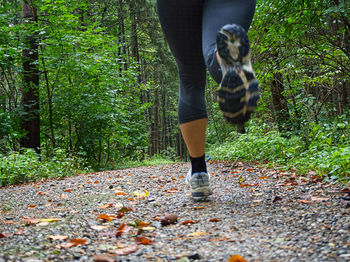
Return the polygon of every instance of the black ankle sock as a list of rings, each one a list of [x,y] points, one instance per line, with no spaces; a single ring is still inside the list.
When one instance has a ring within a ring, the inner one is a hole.
[[[190,157],[192,169],[192,174],[198,172],[207,172],[207,169],[205,159],[205,155],[201,156],[203,157],[193,158],[190,155]]]

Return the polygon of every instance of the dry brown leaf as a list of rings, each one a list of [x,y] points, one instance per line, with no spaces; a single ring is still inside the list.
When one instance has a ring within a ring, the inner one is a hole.
[[[69,236],[61,235],[49,235],[48,238],[54,240],[66,240],[68,237]]]
[[[25,217],[24,219],[26,223],[26,224],[30,225],[31,224],[36,224],[40,222],[40,219],[31,218],[27,218]]]
[[[33,204],[31,204],[27,206],[30,208],[35,208],[37,206]]]
[[[297,202],[305,204],[309,204],[312,202],[308,200],[300,200]]]
[[[222,219],[212,218],[208,221],[211,222],[220,222],[221,220]]]
[[[159,220],[163,226],[164,226],[176,223],[178,219],[178,216],[174,214],[169,214],[159,217]]]
[[[257,184],[244,184],[240,183],[240,187],[254,187],[259,185]]]
[[[138,246],[128,246],[120,249],[116,249],[108,250],[108,253],[116,255],[126,255],[136,252],[138,248]]]
[[[207,235],[209,234],[206,232],[202,232],[199,231],[195,232],[187,234],[188,237],[195,237]]]
[[[111,217],[109,215],[103,214],[99,214],[97,218],[97,219],[101,219],[105,221],[109,221],[108,222],[112,221]]]
[[[91,228],[98,231],[103,230],[109,228],[108,226],[96,225],[92,225]]]
[[[38,195],[45,195],[49,194],[41,191],[36,194]]]
[[[63,190],[63,192],[70,192],[74,190],[70,188],[68,189]]]
[[[132,229],[124,223],[122,224],[118,227],[115,235],[117,236],[115,237],[120,237],[121,235],[130,231]]]
[[[135,241],[139,244],[145,245],[149,245],[153,244],[153,241],[145,237],[141,236],[139,237],[135,237]]]
[[[94,258],[94,262],[113,262],[117,261],[113,258],[105,255],[97,255],[92,258]]]
[[[241,256],[236,254],[232,256],[228,259],[228,262],[248,262]]]
[[[322,197],[316,197],[312,196],[311,199],[311,201],[328,201],[329,199],[330,198]]]
[[[170,188],[172,189],[167,189],[166,192],[169,193],[177,193],[179,190],[176,188]]]
[[[107,204],[101,206],[96,207],[100,209],[105,209],[113,207],[113,204],[111,203]]]

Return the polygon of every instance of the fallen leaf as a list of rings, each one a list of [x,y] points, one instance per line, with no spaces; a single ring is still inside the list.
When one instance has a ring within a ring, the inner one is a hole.
[[[135,195],[135,196],[141,198],[139,197],[143,198],[141,197],[147,197],[149,194],[150,193],[146,190],[137,190],[132,193]]]
[[[71,188],[63,190],[63,192],[69,192],[73,191],[73,189],[69,189]]]
[[[132,208],[123,206],[123,207],[118,210],[118,212],[124,212],[122,213],[133,211],[133,209]]]
[[[108,253],[116,255],[126,255],[136,252],[138,248],[138,246],[128,246],[120,249],[116,249],[108,250]]]
[[[122,191],[116,190],[115,193],[115,195],[126,195],[128,194]]]
[[[202,210],[200,209],[204,209],[207,207],[201,206],[194,206],[193,209]]]
[[[124,212],[118,212],[117,215],[118,220],[119,219],[123,217],[124,216]]]
[[[118,227],[116,232],[115,235],[116,237],[120,237],[122,234],[126,233],[132,229],[124,223],[122,224]]]
[[[64,199],[68,199],[68,195],[66,194],[62,194],[61,193],[60,198]]]
[[[240,185],[239,183],[240,187],[249,187],[258,186],[258,184],[244,184],[240,183]]]
[[[176,188],[170,188],[172,189],[167,189],[166,192],[169,193],[177,193],[179,190]]]
[[[275,197],[272,202],[274,203],[275,202],[283,200],[281,199],[283,198],[279,196],[275,196]]]
[[[330,198],[322,197],[316,197],[312,196],[311,199],[311,201],[328,201],[329,199]]]
[[[96,225],[92,225],[91,228],[98,231],[103,230],[109,228],[108,226]]]
[[[150,225],[150,223],[148,222],[144,222],[142,221],[138,223],[137,227],[140,228],[149,227]]]
[[[96,207],[98,208],[101,209],[106,209],[114,206],[113,205],[111,202],[110,204],[106,204],[101,206]]]
[[[98,184],[100,182],[98,181],[94,181],[94,184]]]
[[[30,208],[35,208],[37,206],[33,204],[31,204],[27,206]]]
[[[163,226],[164,226],[176,223],[178,219],[178,216],[173,214],[169,214],[159,217],[159,220]]]
[[[49,218],[47,219],[40,219],[40,222],[50,222],[48,223],[53,222],[57,222],[63,220],[59,218]]]
[[[101,219],[105,221],[109,221],[108,222],[112,221],[111,217],[109,215],[103,214],[99,214],[97,218],[97,219]]]
[[[86,239],[72,239],[68,242],[73,243],[74,246],[81,245],[85,245],[87,241]]]
[[[246,170],[247,172],[251,172],[255,170],[251,168],[247,168]]]
[[[41,191],[36,194],[38,195],[47,195],[47,193]]]
[[[135,237],[135,241],[139,244],[145,245],[149,245],[153,244],[153,241],[145,237],[141,236],[139,237]]]
[[[183,178],[185,177],[181,175],[180,177],[179,175],[179,178]]]
[[[69,236],[61,235],[49,235],[48,238],[54,240],[66,240],[68,237]]]
[[[195,232],[187,234],[188,237],[195,237],[207,235],[209,234],[206,232],[202,232],[196,231],[198,232]]]
[[[228,259],[228,262],[248,262],[241,256],[236,254],[232,256]]]
[[[113,262],[117,261],[113,258],[105,255],[97,255],[92,258],[94,258],[94,262]]]
[[[260,179],[261,180],[270,178],[267,176],[261,176],[259,177]]]
[[[40,219],[30,218],[24,218],[24,219],[26,223],[26,224],[30,225],[31,224],[36,224],[40,222]]]
[[[222,219],[212,218],[208,221],[211,222],[220,222],[221,220]]]
[[[181,223],[183,225],[194,224],[200,222],[197,220],[187,220]]]
[[[300,200],[298,201],[299,203],[308,204],[312,202],[308,200],[307,200]]]

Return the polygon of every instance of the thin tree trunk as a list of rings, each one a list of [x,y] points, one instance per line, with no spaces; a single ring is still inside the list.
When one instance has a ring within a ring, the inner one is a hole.
[[[289,130],[289,113],[285,96],[283,95],[284,89],[282,73],[278,72],[274,74],[274,78],[271,84],[272,101],[273,103],[275,114],[275,119],[278,125],[279,130],[280,132],[284,132]]]
[[[24,116],[21,120],[21,126],[27,134],[20,140],[21,147],[32,148],[39,152],[40,148],[40,121],[39,108],[40,110],[39,101],[39,80],[38,57],[38,51],[37,32],[28,32],[24,38],[24,47],[22,51],[23,65],[22,63],[23,71],[23,79],[22,102],[24,112]],[[22,12],[23,24],[33,24],[37,21],[35,8],[30,1],[22,1]]]

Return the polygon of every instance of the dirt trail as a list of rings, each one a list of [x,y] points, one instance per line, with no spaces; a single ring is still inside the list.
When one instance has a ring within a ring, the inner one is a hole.
[[[189,167],[187,164],[181,164],[136,168],[96,173],[0,189],[0,261],[183,261],[226,261],[236,253],[250,261],[350,261],[350,223],[348,193],[340,191],[345,188],[335,183],[324,183],[316,177],[301,177],[292,173],[250,166],[240,163],[234,165],[228,162],[214,162],[209,167],[216,172],[212,176],[213,195],[209,202],[193,202],[185,185],[184,177]],[[173,214],[177,216],[177,222],[162,226],[162,215]]]

